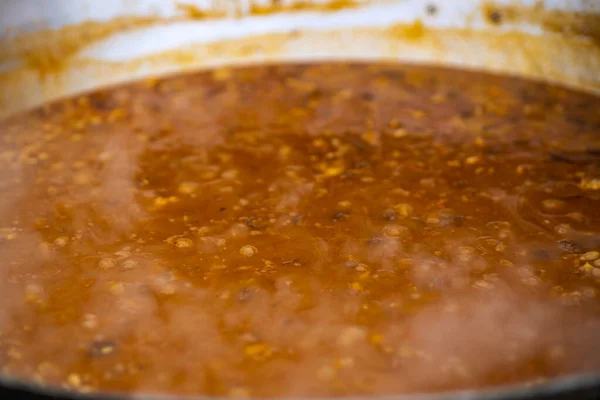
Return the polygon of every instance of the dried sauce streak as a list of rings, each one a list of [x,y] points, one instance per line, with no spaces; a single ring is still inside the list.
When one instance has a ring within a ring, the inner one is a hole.
[[[325,64],[269,66],[207,72],[131,84],[52,104],[1,123],[0,274],[0,367],[3,374],[80,391],[128,391],[245,396],[393,394],[447,390],[532,381],[599,369],[600,289],[600,159],[600,99],[560,88],[506,77],[439,68],[394,65]]]

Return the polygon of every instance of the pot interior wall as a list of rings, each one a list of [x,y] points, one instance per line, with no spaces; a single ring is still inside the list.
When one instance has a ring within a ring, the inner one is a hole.
[[[504,0],[495,2],[472,0],[451,3],[431,0],[373,0],[281,1],[201,0],[180,2],[149,0],[100,2],[89,0],[64,0],[39,4],[30,0],[7,0],[0,21],[0,28],[4,33],[0,54],[0,115],[6,115],[69,95],[130,80],[222,65],[330,60],[400,61],[438,64],[481,69],[552,81],[590,91],[600,90],[600,2],[555,0],[541,2]]]

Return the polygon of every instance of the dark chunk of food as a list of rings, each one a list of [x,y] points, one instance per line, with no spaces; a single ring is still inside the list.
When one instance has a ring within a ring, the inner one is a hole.
[[[252,229],[255,230],[263,230],[267,228],[267,224],[261,223],[259,219],[255,217],[249,217],[247,221],[247,226]]]
[[[558,243],[560,249],[568,253],[583,253],[583,249],[577,244],[571,241],[565,240],[560,240]]]
[[[112,354],[116,351],[116,342],[109,340],[104,340],[100,341],[96,341],[91,344],[88,348],[88,354],[93,357],[97,357],[106,356]]]
[[[344,212],[338,212],[336,213],[335,213],[332,219],[336,222],[339,221],[346,219],[348,217],[348,213]]]
[[[384,219],[387,221],[393,222],[397,220],[397,215],[395,211],[391,209],[386,209],[388,210],[385,210],[382,216],[383,216],[383,220]]]

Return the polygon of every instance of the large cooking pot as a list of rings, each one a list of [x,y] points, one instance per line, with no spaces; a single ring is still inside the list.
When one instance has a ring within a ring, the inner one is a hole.
[[[0,115],[5,116],[55,99],[107,85],[139,78],[223,65],[341,59],[433,63],[494,71],[549,81],[591,92],[600,92],[600,0],[497,1],[385,0],[281,1],[271,0],[105,0],[3,0],[0,4],[0,30],[3,34],[0,50]],[[504,387],[480,391],[466,391],[428,395],[396,396],[403,399],[600,399],[600,374],[570,376],[541,384]],[[84,395],[40,386],[34,383],[16,381],[0,376],[0,398],[109,398],[105,395]]]

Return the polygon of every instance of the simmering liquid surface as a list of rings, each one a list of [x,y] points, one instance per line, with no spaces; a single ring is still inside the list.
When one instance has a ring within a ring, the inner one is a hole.
[[[506,77],[430,67],[375,64],[314,64],[224,69],[131,84],[62,101],[0,123],[0,368],[2,375],[78,391],[127,391],[244,396],[344,396],[428,392],[547,380],[561,375],[600,370],[600,98],[560,88]]]

